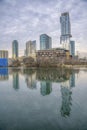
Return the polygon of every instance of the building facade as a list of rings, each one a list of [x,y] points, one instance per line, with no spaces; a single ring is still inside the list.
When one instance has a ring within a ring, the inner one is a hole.
[[[70,50],[70,43],[71,33],[71,29],[70,20],[69,13],[67,12],[63,13],[62,12],[60,19],[61,28],[61,32],[60,43],[61,43],[63,48],[67,50]]]
[[[50,37],[46,34],[41,34],[40,37],[40,50],[51,49],[52,47],[52,38]]]
[[[6,50],[0,50],[0,58],[8,58],[8,51]]]
[[[34,58],[35,58],[36,54],[36,40],[32,41],[30,41],[26,42],[25,57],[26,55],[27,57],[30,56]]]
[[[46,59],[47,60],[51,62],[61,62],[59,63],[64,62],[65,59],[69,59],[70,55],[69,51],[61,48],[54,48],[52,49],[40,50],[36,52],[36,57],[39,63],[40,62],[42,61],[43,63]]]
[[[73,58],[75,55],[75,41],[70,41],[70,53],[72,56]]]
[[[18,58],[18,41],[16,40],[15,39],[12,43],[12,58],[15,58],[13,59]]]
[[[7,67],[8,65],[8,51],[6,50],[0,50],[0,67]]]

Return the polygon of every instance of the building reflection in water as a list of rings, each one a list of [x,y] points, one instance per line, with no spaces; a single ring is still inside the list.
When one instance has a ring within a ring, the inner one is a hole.
[[[79,72],[75,70],[63,70],[65,69],[61,70],[30,70],[26,69],[23,71],[23,75],[25,75],[25,81],[27,85],[28,88],[32,89],[36,89],[37,87],[37,81],[41,82],[40,83],[40,92],[42,96],[45,96],[51,94],[52,90],[52,83],[55,82],[61,83],[61,91],[62,103],[61,108],[60,112],[61,110],[61,115],[64,117],[66,117],[70,115],[72,103],[72,90],[74,86],[75,88],[75,74]],[[18,72],[14,72],[13,75],[13,87],[16,89],[20,88],[19,87],[19,77]]]
[[[13,88],[16,90],[20,89],[19,88],[19,73],[18,72],[14,72],[13,75]]]
[[[52,91],[52,82],[48,82],[42,81],[40,82],[41,88],[40,89],[41,95],[46,96],[44,95],[49,95]]]
[[[70,77],[70,87],[75,87],[75,73],[73,71]]]
[[[0,81],[8,80],[9,76],[8,75],[8,68],[0,68]]]
[[[71,88],[74,87],[75,87],[75,73],[78,73],[78,70],[73,70],[69,69],[71,70],[67,69],[69,70],[65,69],[58,69],[50,70],[52,69],[44,70],[46,69],[41,69],[37,71],[37,75],[36,77],[38,81],[39,79],[41,87],[40,91],[43,96],[47,95],[47,92],[49,95],[52,91],[52,82],[56,82],[61,83],[61,90],[63,101],[63,107],[64,105],[65,107],[64,102],[68,103],[68,101],[70,102],[71,102],[71,98],[70,97],[72,96],[70,96],[72,92],[71,93]],[[68,100],[67,102],[66,99]],[[67,107],[66,109],[68,109]]]
[[[36,72],[28,74],[25,76],[25,80],[28,88],[32,89],[36,89],[36,82],[37,84],[36,79]]]
[[[61,115],[64,117],[71,115],[70,114],[72,102],[72,96],[71,98],[72,94],[72,87],[75,87],[75,74],[73,71],[72,74],[70,76],[69,80],[66,81],[61,83],[61,88],[62,102],[61,111]]]

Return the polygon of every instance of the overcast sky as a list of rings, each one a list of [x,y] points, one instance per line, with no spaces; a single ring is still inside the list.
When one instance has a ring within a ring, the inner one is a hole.
[[[7,49],[9,50],[9,54],[11,57],[12,42],[14,39],[19,41],[19,47],[20,55],[23,55],[24,53],[25,45],[26,41],[33,40],[37,40],[37,49],[39,49],[39,35],[43,33],[45,33],[52,37],[52,46],[55,47],[59,47],[60,45],[60,17],[61,13],[65,12],[69,12],[70,15],[71,25],[72,40],[75,40],[76,44],[76,51],[79,51],[80,54],[84,52],[85,54],[87,51],[87,0],[0,0],[0,49]]]

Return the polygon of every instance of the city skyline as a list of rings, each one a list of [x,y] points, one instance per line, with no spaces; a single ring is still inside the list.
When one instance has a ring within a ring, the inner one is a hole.
[[[68,1],[62,0],[63,1],[57,0],[53,0],[49,1],[45,0],[44,1],[40,0],[33,0],[35,1],[27,0],[23,1],[11,0],[0,0],[0,18],[1,16],[0,25],[0,47],[4,50],[9,50],[9,55],[11,58],[11,44],[14,39],[18,40],[19,44],[20,56],[24,54],[24,50],[26,42],[26,41],[36,39],[37,41],[37,49],[39,49],[39,35],[45,33],[52,37],[53,41],[52,42],[52,47],[59,47],[60,45],[60,21],[60,17],[61,13],[65,12],[69,12],[71,21],[71,28],[73,37],[72,41],[73,39],[76,43],[76,51],[78,51],[81,53],[87,53],[87,45],[86,43],[87,39],[86,35],[87,33],[86,29],[87,23],[87,15],[86,10],[87,4],[86,0],[80,0],[74,1],[76,0],[70,1],[72,0]],[[77,5],[78,3],[78,7]]]

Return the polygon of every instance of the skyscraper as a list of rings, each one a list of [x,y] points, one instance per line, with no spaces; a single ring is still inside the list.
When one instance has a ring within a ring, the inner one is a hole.
[[[64,49],[69,50],[70,50],[70,43],[71,31],[71,27],[70,22],[69,13],[67,12],[63,13],[62,13],[60,18],[61,28],[61,33],[60,42],[62,45]]]
[[[73,58],[75,55],[75,41],[70,41],[70,53],[72,56]]]
[[[12,43],[12,58],[18,58],[18,41],[16,40],[15,39]]]
[[[40,50],[43,50],[52,48],[52,38],[50,37],[46,34],[41,34],[40,37]]]
[[[26,46],[25,55],[28,56],[35,57],[36,53],[36,40],[32,41],[30,41],[26,42]]]

